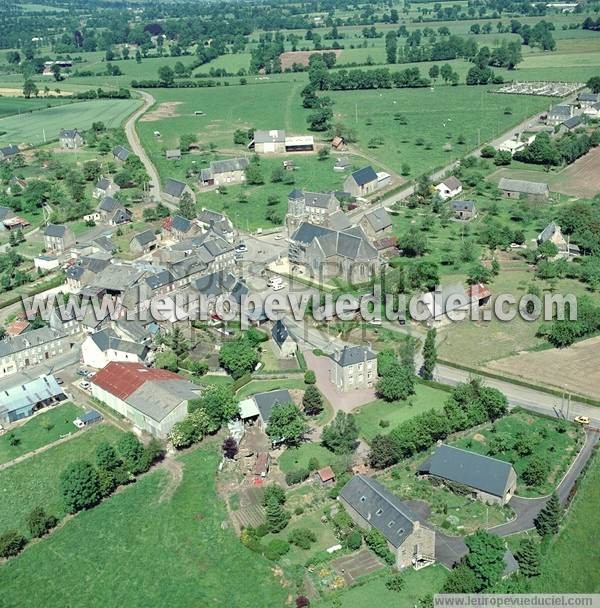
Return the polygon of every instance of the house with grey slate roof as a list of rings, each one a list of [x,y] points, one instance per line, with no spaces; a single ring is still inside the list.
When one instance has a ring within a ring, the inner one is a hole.
[[[84,145],[84,140],[82,136],[77,129],[61,129],[59,133],[59,143],[62,148],[67,149],[77,149]]]
[[[20,153],[19,147],[11,143],[11,145],[0,147],[0,162],[5,161],[9,161]]]
[[[211,231],[222,238],[230,242],[234,239],[235,233],[232,222],[226,215],[204,208],[203,208],[196,218],[197,223],[199,224],[203,232]]]
[[[111,180],[104,177],[100,177],[97,181],[94,189],[92,195],[95,198],[100,199],[106,197],[112,197],[120,190],[120,186],[119,186]]]
[[[550,126],[555,126],[560,124],[567,120],[573,116],[573,106],[566,104],[560,104],[553,107],[548,111],[547,115],[546,124]]]
[[[114,159],[123,162],[127,160],[130,155],[130,151],[126,148],[120,145],[118,145],[113,148],[112,152]]]
[[[499,180],[498,187],[506,197],[515,199],[516,198],[524,197],[531,201],[540,202],[548,199],[550,193],[548,183],[532,182],[524,180],[516,180],[503,177]]]
[[[379,267],[379,255],[361,228],[357,226],[340,231],[309,223],[304,221],[291,236],[289,240],[288,256],[290,263],[304,266],[310,275],[321,279],[328,280],[333,277],[342,277],[346,280],[358,283],[367,281]]]
[[[367,236],[372,240],[384,237],[392,229],[392,221],[390,216],[384,208],[378,208],[364,215],[359,224]]]
[[[450,209],[452,214],[455,219],[463,221],[468,221],[477,217],[477,211],[476,206],[474,201],[460,200],[454,200],[450,202]]]
[[[444,444],[441,444],[432,455],[419,466],[419,473],[435,477],[450,483],[468,487],[471,491],[472,497],[489,504],[505,504],[511,499],[515,492],[517,484],[517,477],[513,466],[507,462]]]
[[[286,224],[288,231],[288,236],[294,233],[302,222],[306,222],[317,225],[329,226],[329,221],[332,215],[340,210],[340,204],[334,192],[323,193],[311,192],[295,189],[288,194],[288,207],[286,217]]]
[[[208,168],[202,169],[200,176],[200,186],[205,187],[217,186],[242,183],[246,181],[245,171],[249,163],[247,158],[243,157],[234,158],[216,161],[212,161]]]
[[[378,175],[370,165],[351,173],[344,181],[344,190],[355,197],[364,197],[376,191],[379,185]]]
[[[123,361],[139,363],[147,363],[151,352],[147,345],[122,339],[111,328],[106,328],[89,335],[82,344],[81,349],[82,360],[85,365],[98,369],[102,369],[111,361]]]
[[[295,356],[297,348],[296,343],[289,333],[287,328],[283,321],[280,319],[274,323],[271,331],[271,335],[277,356],[281,358],[290,358]]]
[[[564,252],[568,250],[568,243],[563,234],[559,225],[554,222],[549,223],[545,229],[538,235],[537,240],[538,245],[543,243],[549,241],[555,244],[560,252]]]
[[[581,108],[589,107],[596,103],[600,102],[600,94],[588,92],[583,92],[578,95],[577,100]]]
[[[90,219],[96,222],[106,223],[111,226],[119,226],[131,222],[132,218],[132,213],[124,207],[124,205],[111,196],[104,196],[97,206],[94,213],[84,217],[85,220]]]
[[[191,197],[192,192],[188,185],[180,181],[175,179],[169,178],[165,183],[162,192],[163,195],[166,200],[173,203],[179,203],[180,200],[184,193],[188,193]]]
[[[49,224],[44,231],[44,247],[47,252],[57,255],[62,254],[75,244],[75,237],[72,231],[65,225]]]
[[[377,380],[377,356],[374,352],[367,348],[362,346],[345,346],[341,351],[337,350],[328,356],[331,360],[330,373],[330,380],[336,387],[338,391],[343,392],[358,389],[373,388]]]
[[[341,490],[338,499],[354,522],[361,528],[365,530],[377,529],[387,541],[388,548],[395,557],[395,568],[401,570],[410,567],[418,569],[435,563],[435,531],[423,525],[408,505],[375,479],[362,475],[354,475]]]

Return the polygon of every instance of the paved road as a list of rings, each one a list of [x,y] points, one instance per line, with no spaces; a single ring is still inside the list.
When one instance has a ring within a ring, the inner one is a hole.
[[[153,96],[144,91],[138,91],[142,98],[144,103],[136,112],[131,115],[125,124],[125,133],[130,146],[133,153],[139,157],[150,179],[149,188],[149,192],[151,197],[158,201],[161,197],[160,180],[158,173],[142,145],[135,128],[136,121],[154,104],[155,100]]]

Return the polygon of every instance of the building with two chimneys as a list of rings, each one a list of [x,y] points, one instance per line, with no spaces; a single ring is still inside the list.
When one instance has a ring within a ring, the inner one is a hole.
[[[377,356],[374,352],[367,348],[362,346],[346,346],[341,350],[337,350],[328,356],[331,360],[330,373],[330,380],[336,387],[338,391],[343,392],[358,389],[370,388],[374,387],[377,380]]]
[[[75,235],[66,225],[48,224],[44,231],[44,247],[46,251],[55,255],[61,255],[70,249],[75,243]]]
[[[83,146],[84,140],[82,136],[77,129],[61,129],[59,133],[59,142],[60,146],[64,149],[77,149]]]
[[[329,226],[330,219],[334,213],[340,211],[340,204],[334,192],[322,193],[304,191],[295,189],[288,194],[288,207],[286,217],[286,223],[288,235],[292,235],[304,221],[314,225]]]
[[[92,195],[95,198],[100,199],[106,197],[112,197],[120,190],[120,186],[115,183],[111,180],[104,177],[100,177],[97,181],[94,189]]]

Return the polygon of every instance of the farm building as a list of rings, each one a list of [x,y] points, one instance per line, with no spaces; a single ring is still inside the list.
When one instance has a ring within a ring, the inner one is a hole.
[[[1,391],[0,396],[0,424],[5,425],[30,416],[37,411],[66,399],[63,389],[58,383],[53,375],[43,375],[37,378]]]
[[[555,244],[560,252],[564,252],[568,250],[568,244],[561,230],[560,226],[553,222],[552,222],[537,236],[537,243],[541,244],[549,241]]]
[[[162,438],[167,437],[174,424],[182,420],[187,414],[188,401],[198,398],[201,390],[199,386],[168,370],[148,368],[141,364],[128,362],[112,362],[95,374],[91,380],[91,392],[93,397],[104,403],[130,420],[137,428]]]
[[[129,247],[132,252],[145,254],[154,250],[158,244],[156,235],[151,228],[133,236],[130,241]]]
[[[595,103],[588,107],[584,110],[584,115],[588,117],[593,119],[597,119],[600,118],[600,102],[596,103]]]
[[[113,147],[112,152],[114,159],[123,162],[127,160],[130,155],[130,151],[126,148],[120,145]]]
[[[75,237],[72,231],[65,225],[49,224],[44,231],[44,247],[47,251],[57,255],[62,254],[75,244]]]
[[[101,414],[95,410],[89,410],[74,420],[73,423],[76,427],[80,429],[100,422],[104,419]]]
[[[389,550],[395,555],[395,567],[400,570],[411,566],[417,569],[435,563],[435,532],[421,524],[418,517],[409,506],[377,481],[364,475],[354,475],[341,490],[338,499],[356,524],[363,529],[369,530],[375,528],[385,537]]]
[[[170,150],[166,150],[165,155],[166,160],[181,160],[182,154],[180,149],[168,149]]]
[[[369,388],[373,387],[377,379],[377,356],[374,352],[367,348],[362,346],[345,346],[341,351],[337,350],[329,356],[332,362],[330,370],[330,380],[336,387],[338,391],[345,392],[356,389]]]
[[[369,238],[372,239],[382,238],[385,234],[389,232],[392,226],[392,221],[390,216],[384,208],[378,208],[363,216],[359,224]]]
[[[423,462],[419,468],[419,473],[442,479],[447,482],[458,484],[472,489],[472,496],[488,504],[506,504],[514,494],[517,483],[517,476],[511,464],[507,462],[451,446],[443,444],[436,449],[435,453]]]
[[[61,129],[59,133],[59,143],[62,148],[67,149],[77,149],[84,145],[84,140],[82,136],[77,129]]]
[[[523,151],[526,147],[526,143],[517,139],[507,139],[500,144],[497,148],[498,151],[505,152],[509,152],[513,156],[518,152]]]
[[[216,186],[240,183],[246,182],[245,170],[248,166],[248,159],[244,157],[235,158],[211,162],[209,167],[202,170],[200,174],[200,185],[204,187]]]
[[[569,131],[571,131],[583,125],[584,123],[584,117],[581,115],[576,115],[564,121],[561,125],[561,127]]]
[[[249,148],[253,148],[257,154],[281,153],[285,153],[286,149],[285,143],[286,137],[285,132],[281,130],[271,130],[267,131],[255,131],[253,140],[248,145]]]
[[[332,169],[336,172],[343,172],[350,168],[351,164],[350,159],[347,157],[341,157],[337,158],[335,163]]]
[[[436,185],[435,188],[441,198],[444,200],[454,197],[461,193],[463,188],[462,184],[459,179],[454,176],[450,176],[443,181]]]
[[[165,199],[170,202],[174,203],[178,203],[185,192],[186,193],[192,196],[192,191],[185,183],[175,179],[169,178],[164,185],[162,193]]]
[[[345,179],[344,184],[344,190],[354,197],[363,197],[376,191],[379,185],[377,174],[371,166],[367,166],[354,172]]]
[[[452,214],[455,219],[464,221],[468,221],[477,217],[477,211],[476,206],[474,201],[456,200],[450,202],[450,207]]]
[[[521,180],[516,180],[502,177],[499,182],[498,187],[507,198],[519,198],[524,197],[531,201],[535,201],[540,202],[548,199],[550,193],[548,184],[544,183]]]
[[[282,320],[277,320],[273,325],[271,335],[278,356],[282,358],[289,358],[295,355],[297,346],[295,341],[290,335],[286,326]]]
[[[261,427],[266,428],[273,409],[276,405],[281,405],[294,402],[287,388],[270,391],[256,394],[239,402],[239,408],[240,418],[246,423],[251,423],[255,422]]]
[[[331,145],[334,149],[339,150],[343,149],[345,142],[343,138],[339,136],[337,136],[332,139],[331,144]]]
[[[285,152],[301,152],[314,151],[314,136],[291,136],[285,138]]]

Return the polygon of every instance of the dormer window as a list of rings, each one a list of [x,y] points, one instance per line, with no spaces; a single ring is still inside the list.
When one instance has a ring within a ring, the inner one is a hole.
[[[395,522],[393,520],[389,522],[388,525],[389,528],[392,528]]]
[[[360,502],[363,503],[366,501],[366,497],[364,496],[363,495],[360,499]]]
[[[383,508],[382,510],[381,508],[376,511],[376,515],[379,516],[383,513]]]

